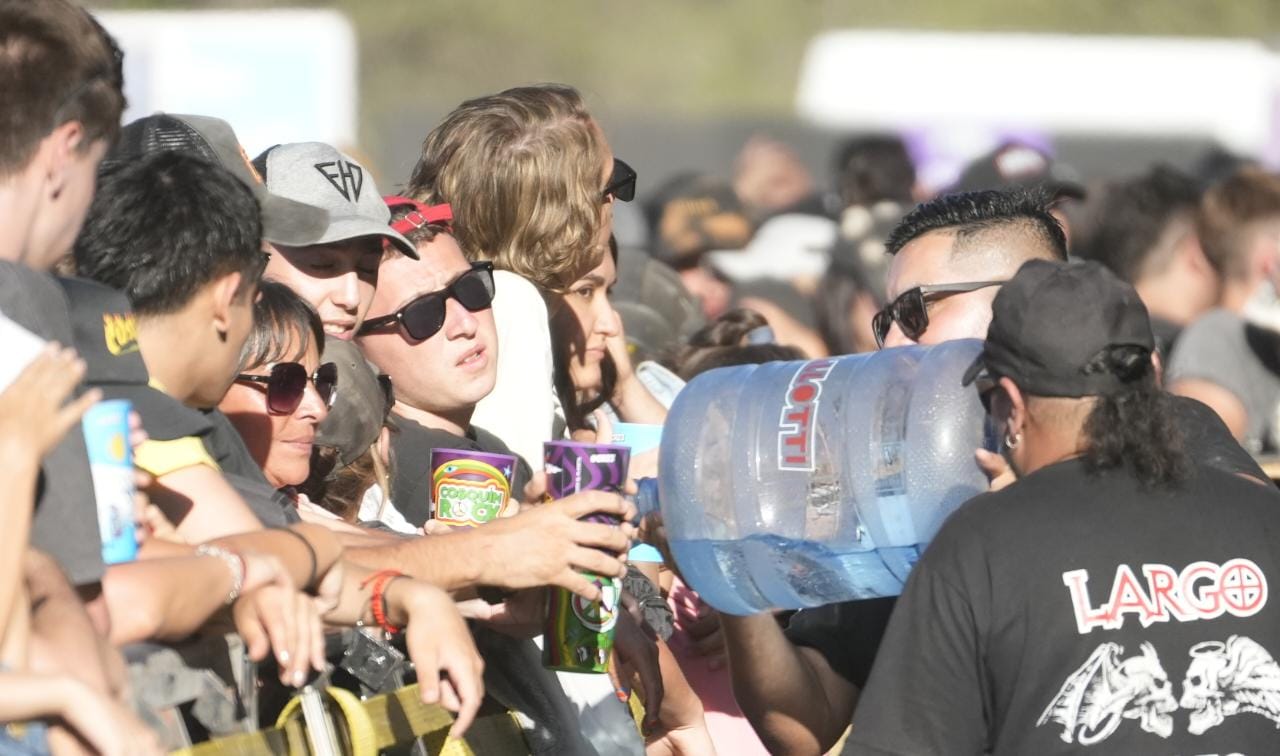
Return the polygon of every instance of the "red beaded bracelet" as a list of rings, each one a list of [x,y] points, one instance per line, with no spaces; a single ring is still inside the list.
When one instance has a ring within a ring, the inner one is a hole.
[[[402,629],[393,625],[386,618],[385,588],[394,578],[403,577],[404,573],[391,569],[387,569],[376,572],[365,579],[360,586],[362,590],[371,583],[373,585],[371,593],[370,604],[371,612],[377,625],[388,634],[397,634]]]

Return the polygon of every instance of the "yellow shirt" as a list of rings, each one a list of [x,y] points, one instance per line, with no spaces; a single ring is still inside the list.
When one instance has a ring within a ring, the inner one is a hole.
[[[200,465],[205,465],[216,471],[220,471],[220,467],[208,452],[203,442],[199,437],[190,436],[166,441],[148,440],[134,450],[134,464],[157,478],[184,468]],[[152,388],[164,392],[164,387],[153,377],[149,382]]]

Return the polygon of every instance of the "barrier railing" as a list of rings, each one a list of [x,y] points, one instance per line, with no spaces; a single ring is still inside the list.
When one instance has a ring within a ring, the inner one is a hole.
[[[447,739],[454,717],[440,706],[422,704],[417,683],[391,693],[375,696],[362,701],[354,693],[338,688],[309,688],[289,702],[274,727],[255,732],[218,738],[172,752],[173,756],[247,756],[260,754],[322,756],[327,753],[374,756],[381,750],[409,744],[421,737],[430,756],[514,755],[525,756],[530,752],[519,725],[511,713],[495,705],[484,706],[465,736],[460,739]],[[303,715],[308,695],[322,701],[321,712]]]

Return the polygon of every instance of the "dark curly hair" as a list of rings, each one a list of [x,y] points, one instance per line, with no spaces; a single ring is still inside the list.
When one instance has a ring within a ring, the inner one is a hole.
[[[1176,420],[1171,397],[1157,387],[1150,351],[1138,346],[1118,346],[1100,352],[1086,368],[1086,372],[1109,372],[1119,377],[1126,387],[1123,391],[1098,397],[1096,405],[1087,418],[1083,429],[1088,444],[1084,457],[1086,468],[1092,472],[1127,467],[1145,488],[1176,486],[1190,476],[1191,468],[1182,433]]]

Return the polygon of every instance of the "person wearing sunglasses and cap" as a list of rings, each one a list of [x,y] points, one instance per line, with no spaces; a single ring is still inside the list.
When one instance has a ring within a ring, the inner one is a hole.
[[[1269,586],[1280,572],[1280,512],[1273,492],[1223,471],[1192,464],[1175,416],[1174,399],[1157,386],[1150,319],[1135,290],[1098,264],[1030,261],[997,294],[983,351],[963,378],[980,391],[1018,480],[1002,490],[974,498],[949,517],[913,569],[889,626],[853,725],[847,753],[972,754],[1094,752],[1265,753],[1280,745],[1280,664],[1280,607],[1269,601]]]

